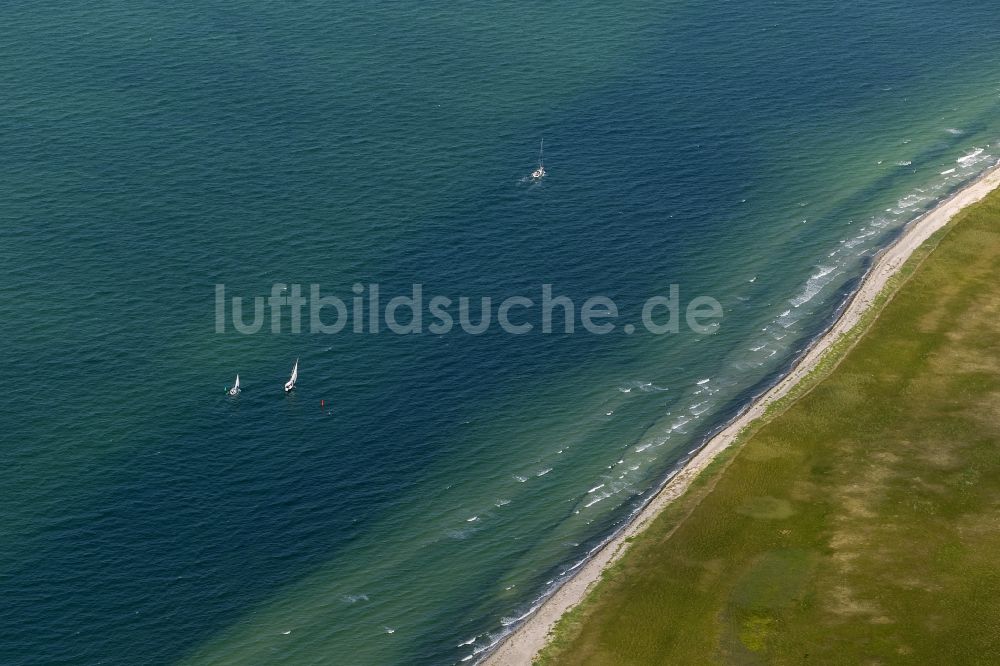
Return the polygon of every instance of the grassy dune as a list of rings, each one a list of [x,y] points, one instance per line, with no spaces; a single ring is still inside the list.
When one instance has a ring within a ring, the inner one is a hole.
[[[538,659],[542,664],[875,663],[988,663],[1000,654],[1000,194],[995,193],[961,214],[914,256],[880,300],[881,313],[833,350],[833,356],[793,399],[784,402],[702,475],[687,495],[660,515],[583,603],[559,622],[552,641]]]

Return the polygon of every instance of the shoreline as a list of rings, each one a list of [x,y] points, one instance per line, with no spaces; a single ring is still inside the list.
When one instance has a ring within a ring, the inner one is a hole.
[[[582,601],[607,568],[627,552],[627,540],[644,530],[665,507],[683,494],[694,480],[719,454],[730,446],[744,429],[763,415],[770,405],[783,397],[814,369],[833,344],[854,327],[869,310],[875,299],[912,254],[937,231],[947,225],[958,212],[980,200],[1000,186],[1000,164],[995,164],[978,177],[905,226],[899,236],[878,254],[856,290],[848,298],[840,314],[829,328],[817,338],[786,373],[706,442],[699,451],[682,469],[666,482],[634,517],[606,541],[582,567],[539,605],[523,623],[506,636],[478,662],[487,666],[528,665],[545,646],[550,632],[564,614]]]

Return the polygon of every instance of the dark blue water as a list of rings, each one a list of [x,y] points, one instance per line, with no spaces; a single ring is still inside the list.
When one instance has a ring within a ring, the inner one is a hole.
[[[882,1],[853,8],[837,3],[520,3],[499,7],[429,3],[146,3],[104,7],[74,2],[0,7],[0,334],[9,389],[0,400],[4,502],[0,511],[1,663],[453,663],[488,648],[611,532],[701,440],[778,372],[821,330],[872,254],[908,221],[996,161],[998,10],[985,4]],[[434,334],[292,334],[287,308],[280,333],[215,333],[215,285],[244,300],[269,296],[274,283],[315,285],[351,304],[353,284],[379,283],[384,302],[420,283],[426,296],[480,299],[523,295],[539,303],[543,283],[580,305],[591,295],[614,297],[621,315],[609,335],[539,331],[536,308],[511,317],[537,323],[532,333]],[[678,284],[682,306],[702,294],[719,300],[725,315],[714,335],[624,333],[648,297],[666,294]],[[547,178],[527,183],[543,135]],[[301,382],[290,395],[280,389],[298,356]],[[244,391],[235,399],[223,393],[238,371]]]

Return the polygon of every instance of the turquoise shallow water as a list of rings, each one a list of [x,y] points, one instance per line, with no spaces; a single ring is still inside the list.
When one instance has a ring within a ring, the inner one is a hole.
[[[1000,11],[983,4],[880,1],[849,9],[838,3],[548,3],[505,6],[247,2],[15,5],[0,7],[0,220],[0,334],[9,389],[0,400],[4,436],[0,520],[0,663],[453,663],[482,654],[613,531],[717,427],[770,382],[828,322],[874,252],[915,216],[1000,158],[996,40]],[[266,296],[275,282],[311,284],[349,299],[351,284],[378,282],[387,298],[422,282],[426,294],[537,298],[543,282],[575,300],[606,293],[633,323],[644,299],[679,284],[684,302],[697,294],[717,297],[726,314],[716,335],[584,334],[315,335],[214,333],[214,287],[223,282],[232,296]],[[525,184],[543,135],[549,175],[541,185]],[[280,388],[295,357],[302,357],[301,385],[287,397]],[[237,371],[246,390],[234,401],[222,393]]]

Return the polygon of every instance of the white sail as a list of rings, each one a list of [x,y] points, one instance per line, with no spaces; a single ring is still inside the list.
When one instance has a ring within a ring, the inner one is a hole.
[[[539,159],[538,168],[532,172],[531,178],[535,180],[539,180],[546,175],[543,162],[543,157],[544,139],[542,139],[540,144]]]
[[[240,386],[239,375],[237,374],[234,385],[229,391],[229,395],[234,396],[241,392]]]
[[[284,390],[287,392],[291,391],[295,386],[297,380],[298,366],[298,360],[297,358],[292,371],[290,379],[285,383]]]

